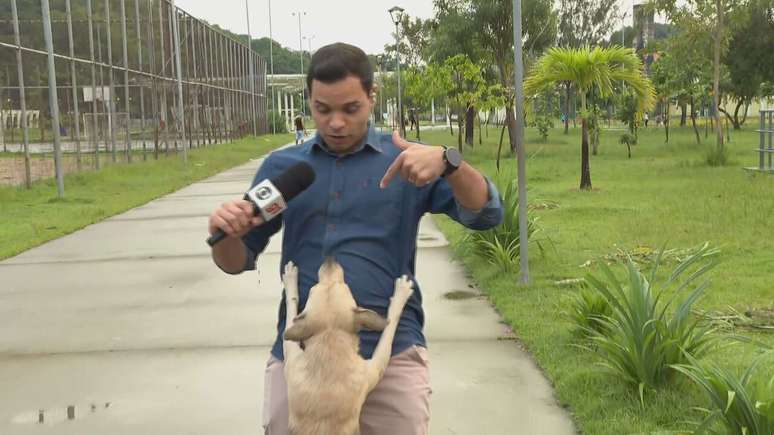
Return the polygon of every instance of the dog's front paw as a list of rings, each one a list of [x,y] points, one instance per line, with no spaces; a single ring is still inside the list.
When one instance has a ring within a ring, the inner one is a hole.
[[[284,269],[283,279],[283,283],[287,296],[293,298],[298,299],[298,269],[292,261],[287,263]]]
[[[393,300],[400,303],[405,304],[413,293],[413,283],[405,274],[403,276],[397,279],[395,285]]]

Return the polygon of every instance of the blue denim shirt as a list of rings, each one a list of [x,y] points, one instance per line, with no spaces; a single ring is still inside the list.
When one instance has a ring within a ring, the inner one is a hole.
[[[290,202],[281,216],[253,229],[242,238],[248,248],[248,260],[244,270],[254,269],[256,256],[264,250],[271,236],[284,227],[280,274],[289,260],[299,267],[299,310],[304,308],[311,287],[316,284],[318,270],[326,256],[332,256],[342,265],[346,281],[358,305],[385,316],[396,278],[405,274],[413,279],[415,270],[416,240],[420,218],[426,213],[444,213],[468,228],[482,230],[499,224],[503,217],[501,201],[494,185],[488,180],[490,201],[479,211],[466,210],[457,203],[446,180],[439,179],[425,187],[419,188],[396,176],[385,189],[380,189],[379,182],[390,165],[401,152],[393,143],[391,135],[378,133],[371,127],[364,141],[350,154],[339,156],[329,151],[319,135],[302,144],[275,151],[268,156],[255,175],[252,186],[265,179],[272,179],[297,162],[304,161],[310,164],[316,175],[314,183]],[[403,312],[393,343],[392,354],[396,354],[413,345],[427,346],[423,334],[424,316],[421,290],[414,279],[414,292]],[[284,291],[278,312],[277,337],[271,353],[279,359],[283,359],[282,335],[285,327]],[[381,332],[361,331],[361,352],[362,357],[371,358]]]

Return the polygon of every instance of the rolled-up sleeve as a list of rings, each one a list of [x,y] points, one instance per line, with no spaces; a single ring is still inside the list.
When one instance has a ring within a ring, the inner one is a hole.
[[[485,177],[487,182],[489,199],[487,203],[479,210],[471,210],[464,207],[455,200],[460,223],[465,226],[472,229],[487,229],[499,225],[503,219],[503,209],[502,202],[497,189],[493,182]]]
[[[427,211],[431,213],[444,213],[467,228],[475,230],[485,230],[496,226],[502,223],[504,212],[502,203],[499,192],[494,184],[489,178],[485,177],[487,183],[489,199],[487,203],[479,210],[471,210],[461,206],[454,196],[451,187],[445,179],[437,180],[428,191]]]

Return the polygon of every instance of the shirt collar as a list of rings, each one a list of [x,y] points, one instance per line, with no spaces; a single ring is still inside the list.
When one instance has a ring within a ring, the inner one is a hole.
[[[384,151],[380,142],[380,134],[369,121],[369,127],[366,135],[364,139],[360,141],[360,143],[354,147],[354,150],[349,154],[353,154],[361,151],[366,147],[370,148],[375,151],[381,153]],[[309,154],[313,149],[317,148],[326,152],[330,153],[319,132],[319,130],[309,143],[306,150]]]

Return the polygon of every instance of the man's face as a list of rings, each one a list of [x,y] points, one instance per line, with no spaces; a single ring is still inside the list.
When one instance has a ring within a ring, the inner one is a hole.
[[[311,112],[320,134],[331,151],[340,154],[348,152],[363,139],[367,132],[368,126],[368,120],[374,103],[373,98],[366,93],[358,77],[350,74],[343,79],[332,83],[324,83],[313,79],[311,97]]]

